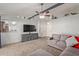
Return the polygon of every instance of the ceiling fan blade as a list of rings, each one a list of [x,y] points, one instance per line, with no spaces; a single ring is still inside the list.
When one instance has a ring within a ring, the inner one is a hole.
[[[77,13],[71,13],[71,15],[75,15],[79,13]]]
[[[38,14],[40,13],[38,11],[34,11]]]

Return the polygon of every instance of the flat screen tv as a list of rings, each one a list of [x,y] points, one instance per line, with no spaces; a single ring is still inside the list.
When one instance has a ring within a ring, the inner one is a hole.
[[[23,27],[23,32],[32,32],[36,31],[36,29],[35,25],[28,25],[24,24]]]

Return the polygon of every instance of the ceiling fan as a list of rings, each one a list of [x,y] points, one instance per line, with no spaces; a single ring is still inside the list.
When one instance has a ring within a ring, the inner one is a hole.
[[[37,16],[41,14],[43,14],[47,11],[48,11],[55,8],[64,4],[65,3],[58,3],[56,4],[51,6],[44,10],[39,11],[35,11],[36,14],[32,15],[34,16],[28,17],[28,19],[35,18],[33,17]],[[53,19],[55,19],[59,18],[49,12],[51,15],[52,20]],[[42,2],[40,5],[44,5]],[[46,15],[49,13],[44,14]],[[42,8],[41,7],[41,9],[42,9]]]
[[[48,17],[52,16],[50,15],[52,14],[48,11],[50,10],[48,10],[44,12],[41,12],[43,11],[43,7],[44,3],[39,4],[41,5],[41,11],[35,11],[35,13],[39,14],[39,16]]]

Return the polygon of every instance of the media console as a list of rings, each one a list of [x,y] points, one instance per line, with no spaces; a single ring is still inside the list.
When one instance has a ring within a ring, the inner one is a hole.
[[[22,34],[22,42],[33,40],[38,39],[38,33],[31,33],[27,34]]]

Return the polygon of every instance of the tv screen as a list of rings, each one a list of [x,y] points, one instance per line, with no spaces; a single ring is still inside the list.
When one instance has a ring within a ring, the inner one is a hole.
[[[36,31],[35,25],[23,25],[23,32],[31,32]]]

